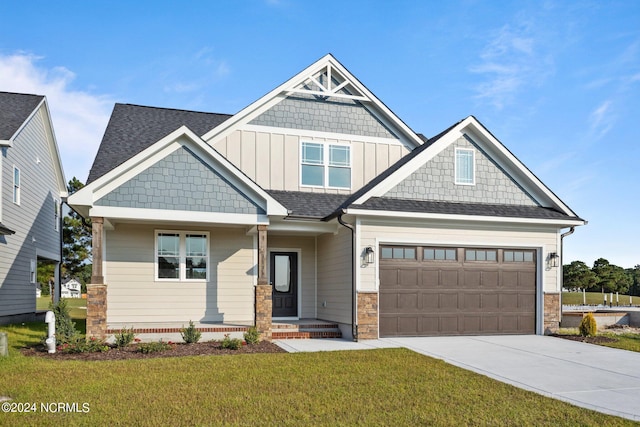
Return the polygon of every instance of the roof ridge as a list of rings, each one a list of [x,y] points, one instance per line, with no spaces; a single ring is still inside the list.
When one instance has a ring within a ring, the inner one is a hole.
[[[207,114],[216,115],[233,116],[233,114],[227,113],[219,113],[193,110],[177,108],[167,107],[160,107],[154,106],[144,105],[129,103],[121,103],[115,102],[116,105],[128,106],[142,108],[146,108],[158,110],[177,111],[190,113]]]
[[[46,95],[42,95],[30,93],[15,92],[9,91],[0,91],[0,93],[6,94],[17,95],[30,96],[44,98],[45,96]]]

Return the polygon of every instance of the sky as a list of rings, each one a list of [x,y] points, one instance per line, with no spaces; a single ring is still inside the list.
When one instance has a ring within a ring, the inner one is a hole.
[[[242,109],[326,54],[331,53],[412,129],[430,137],[472,114],[588,224],[565,239],[564,263],[579,259],[590,266],[599,257],[626,268],[640,264],[640,145],[637,140],[640,121],[640,1],[492,1],[362,1],[226,0],[210,1],[29,1],[0,1],[0,91],[33,93],[47,96],[67,180],[75,176],[84,183],[115,102],[231,114]]]

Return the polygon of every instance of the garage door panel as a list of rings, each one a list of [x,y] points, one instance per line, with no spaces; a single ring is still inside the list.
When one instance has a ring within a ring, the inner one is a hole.
[[[494,252],[498,256],[463,260],[466,248],[457,248],[453,257],[446,259],[433,256],[443,252],[431,249],[430,257],[421,258],[429,251],[417,245],[415,252],[418,256],[416,260],[396,259],[382,259],[380,263],[380,336],[423,336],[446,335],[511,334],[535,334],[536,318],[536,262],[516,262],[516,255],[508,262],[503,260],[503,250],[489,249],[484,252]],[[484,250],[473,250],[476,255]],[[514,253],[519,251],[504,249]]]

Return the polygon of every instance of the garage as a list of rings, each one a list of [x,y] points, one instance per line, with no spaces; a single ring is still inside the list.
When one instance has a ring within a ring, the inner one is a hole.
[[[385,245],[380,247],[379,280],[379,325],[381,337],[408,336],[469,335],[494,334],[534,334],[536,326],[536,250],[532,249]]]

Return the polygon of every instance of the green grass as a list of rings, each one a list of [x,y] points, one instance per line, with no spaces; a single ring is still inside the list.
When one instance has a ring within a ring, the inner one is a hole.
[[[617,342],[605,343],[601,344],[604,346],[637,352],[640,352],[640,334],[624,333],[626,334],[613,334],[605,332],[601,334],[598,334],[617,339]]]
[[[582,292],[562,292],[562,304],[571,305],[579,305],[583,304],[583,296]],[[603,294],[600,292],[586,292],[586,303],[589,305],[594,305],[603,304],[604,300]],[[629,305],[629,295],[619,295],[619,300],[621,305]],[[640,305],[640,297],[636,296],[632,296],[632,305]],[[607,302],[610,296],[607,292]],[[615,293],[614,295],[614,302],[615,300]]]
[[[633,425],[632,422],[577,407],[508,385],[404,349],[284,354],[265,354],[226,356],[212,356],[104,362],[58,361],[21,356],[18,347],[37,341],[42,334],[42,324],[0,328],[9,333],[11,357],[0,360],[0,395],[9,396],[18,402],[57,402],[89,404],[89,413],[22,413],[0,414],[0,424],[9,426],[46,425],[224,425],[411,425],[567,425],[598,426]]]

